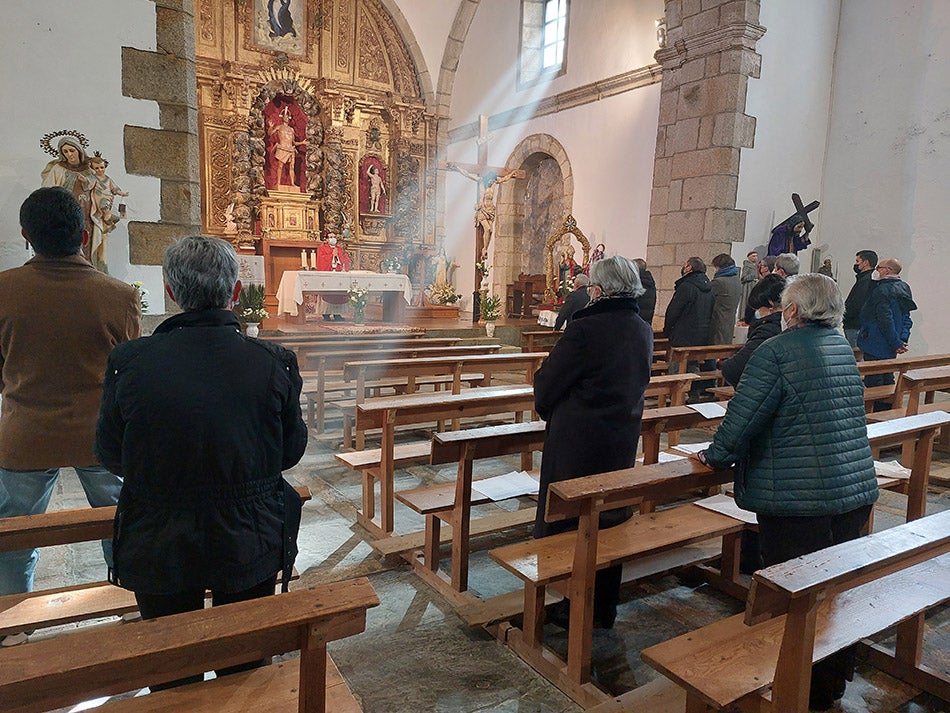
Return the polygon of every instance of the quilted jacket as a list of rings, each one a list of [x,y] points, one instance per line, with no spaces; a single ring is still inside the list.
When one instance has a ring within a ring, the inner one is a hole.
[[[878,494],[872,457],[867,436],[862,384],[850,345],[836,329],[815,325],[808,325],[786,331],[762,344],[750,358],[726,414],[705,456],[713,466],[736,465],[735,494],[739,506],[757,513],[782,516],[811,516],[841,514],[875,502]]]

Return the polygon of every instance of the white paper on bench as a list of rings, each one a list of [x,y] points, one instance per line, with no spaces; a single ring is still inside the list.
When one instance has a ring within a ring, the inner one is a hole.
[[[751,524],[757,524],[756,514],[752,512],[744,510],[738,506],[733,498],[727,495],[720,494],[694,502],[695,504],[705,508]]]
[[[673,449],[684,453],[691,454],[697,453],[702,450],[708,449],[712,442],[700,442],[702,443],[684,444],[680,444],[673,447]]]
[[[658,463],[664,463],[673,461],[682,460],[687,456],[679,455],[667,452],[660,452],[658,455]],[[643,463],[643,456],[637,458],[637,462]]]
[[[875,472],[876,476],[890,478],[909,479],[911,475],[911,470],[902,466],[898,461],[892,461],[884,462],[874,461]]]
[[[724,416],[727,410],[718,402],[707,402],[705,403],[698,403],[689,405],[689,408],[695,411],[708,419],[719,418]]]
[[[539,491],[539,481],[524,471],[514,471],[506,474],[476,481],[473,485],[473,492],[479,493],[493,501],[500,501],[524,495],[537,495]]]

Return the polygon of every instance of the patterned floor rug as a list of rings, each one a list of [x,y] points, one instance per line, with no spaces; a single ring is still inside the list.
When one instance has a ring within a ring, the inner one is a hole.
[[[338,324],[328,323],[321,325],[322,331],[326,331],[343,334],[399,334],[424,333],[426,330],[420,327],[389,325],[368,325]]]

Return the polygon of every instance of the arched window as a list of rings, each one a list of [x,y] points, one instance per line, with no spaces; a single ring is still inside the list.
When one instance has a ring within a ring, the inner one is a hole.
[[[543,78],[550,78],[563,74],[566,68],[566,45],[569,16],[569,0],[522,0],[521,42],[519,76],[519,84],[527,85]]]

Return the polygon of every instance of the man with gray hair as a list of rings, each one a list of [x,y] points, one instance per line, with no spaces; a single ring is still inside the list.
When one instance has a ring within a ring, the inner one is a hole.
[[[243,336],[232,308],[241,291],[237,258],[230,244],[217,238],[188,237],[170,246],[163,257],[167,293],[184,311],[165,320],[151,336],[118,346],[109,357],[97,432],[96,451],[106,468],[125,478],[117,507],[111,582],[133,591],[144,619],[202,608],[206,590],[211,590],[214,605],[273,595],[278,572],[283,572],[285,586],[295,555],[301,501],[280,474],[300,461],[308,438],[299,403],[302,383],[294,353],[276,345]]]
[[[799,273],[800,267],[800,260],[795,254],[789,253],[784,253],[776,256],[773,273],[778,275],[786,279]]]
[[[909,312],[917,309],[910,286],[899,277],[903,266],[896,258],[886,258],[878,261],[871,277],[870,289],[866,300],[860,311],[860,329],[857,336],[857,346],[862,350],[865,360],[876,360],[891,359],[908,350],[908,343],[913,323]],[[894,384],[894,374],[889,372],[884,374],[873,374],[865,377],[865,386],[870,387]],[[885,402],[875,402],[874,411],[885,410],[891,407]]]
[[[575,289],[568,295],[558,311],[558,315],[554,327],[555,330],[560,330],[569,323],[575,313],[580,310],[586,307],[590,301],[590,297],[588,293],[589,278],[585,274],[581,273],[574,277],[574,283]]]

